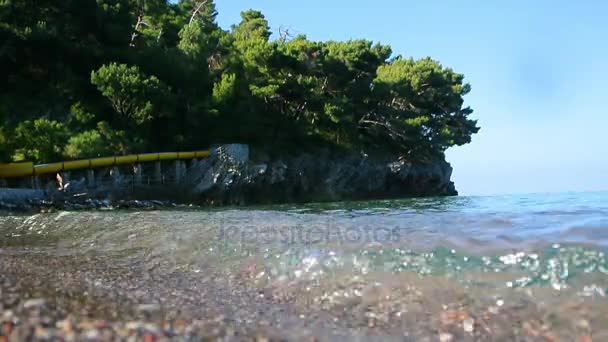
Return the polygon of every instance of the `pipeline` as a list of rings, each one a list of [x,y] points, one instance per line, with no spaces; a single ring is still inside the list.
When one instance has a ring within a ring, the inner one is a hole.
[[[205,158],[210,155],[210,151],[204,150],[202,151],[180,152],[168,152],[140,154],[121,156],[103,157],[70,161],[66,161],[35,165],[31,162],[27,162],[0,164],[0,178],[11,178],[58,173],[58,172],[106,167],[147,162],[165,161],[176,160]]]

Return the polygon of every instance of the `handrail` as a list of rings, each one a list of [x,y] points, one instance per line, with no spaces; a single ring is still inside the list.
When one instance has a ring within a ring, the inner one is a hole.
[[[23,177],[37,175],[50,174],[65,171],[77,170],[131,164],[146,162],[205,158],[210,155],[210,150],[200,150],[202,151],[179,152],[167,152],[155,153],[137,154],[121,156],[103,157],[51,163],[35,165],[31,162],[12,163],[0,164],[0,178],[6,178]]]

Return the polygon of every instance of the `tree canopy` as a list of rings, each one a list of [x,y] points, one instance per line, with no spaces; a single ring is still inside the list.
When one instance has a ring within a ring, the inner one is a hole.
[[[416,59],[393,55],[390,46],[362,39],[345,41],[312,41],[301,35],[293,37],[284,32],[272,33],[268,21],[260,11],[248,10],[241,13],[241,21],[227,30],[220,28],[216,21],[217,12],[212,0],[64,0],[60,1],[0,0],[0,72],[5,80],[0,85],[0,160],[30,160],[39,162],[113,154],[153,151],[199,149],[215,143],[246,143],[270,149],[295,150],[324,147],[340,149],[398,153],[412,160],[440,159],[447,148],[468,143],[479,129],[470,116],[473,110],[465,106],[463,98],[471,89],[462,75],[430,58]]]

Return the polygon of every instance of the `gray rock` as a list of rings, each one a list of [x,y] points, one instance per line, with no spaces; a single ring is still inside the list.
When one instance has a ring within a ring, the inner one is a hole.
[[[26,309],[37,308],[41,308],[45,306],[46,306],[46,300],[41,298],[36,298],[38,299],[30,299],[26,301],[23,303],[23,307]]]
[[[160,311],[162,309],[161,308],[160,304],[153,303],[151,304],[142,304],[138,305],[137,310],[138,312],[145,313],[155,313]]]
[[[267,159],[263,162],[249,161],[244,155],[243,149],[220,147],[209,158],[199,162],[191,168],[185,178],[184,189],[191,192],[198,201],[216,204],[255,204],[289,202],[350,200],[420,196],[439,196],[458,195],[450,179],[452,171],[450,164],[442,160],[432,163],[412,163],[401,158],[372,158],[363,154],[342,155],[338,157],[332,156],[328,153],[306,154],[291,158]]]

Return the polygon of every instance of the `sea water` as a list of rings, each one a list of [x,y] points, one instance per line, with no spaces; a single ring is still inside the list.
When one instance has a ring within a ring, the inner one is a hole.
[[[348,334],[368,336],[376,332],[392,336],[459,338],[504,339],[580,339],[592,336],[597,340],[608,340],[608,193],[576,193],[434,198],[213,209],[192,209],[145,211],[84,211],[21,215],[6,214],[0,217],[0,254],[42,254],[58,258],[99,258],[119,269],[153,270],[175,280],[168,285],[159,280],[148,287],[150,296],[169,286],[176,293],[190,290],[193,283],[232,289],[227,296],[246,296],[264,302],[265,307],[286,306],[298,319],[311,320],[312,329],[340,329]],[[219,305],[203,298],[195,299],[198,306]],[[185,305],[178,300],[164,300],[167,307]],[[259,319],[280,321],[281,317],[265,317],[261,312]],[[194,304],[190,314],[196,316],[197,310]]]

